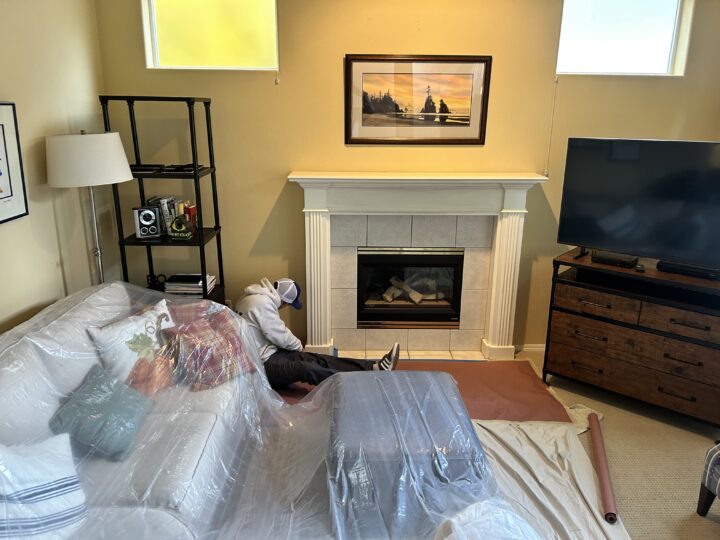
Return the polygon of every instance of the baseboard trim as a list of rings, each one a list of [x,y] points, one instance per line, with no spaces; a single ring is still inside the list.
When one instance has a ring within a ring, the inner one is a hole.
[[[518,352],[524,351],[529,352],[539,352],[544,353],[546,346],[543,342],[539,344],[523,344],[516,347]]]

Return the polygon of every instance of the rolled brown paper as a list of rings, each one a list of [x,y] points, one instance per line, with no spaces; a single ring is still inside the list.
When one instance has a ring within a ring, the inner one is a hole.
[[[613,524],[617,522],[617,508],[611,481],[607,459],[605,451],[602,432],[598,417],[595,413],[590,413],[588,417],[589,426],[593,449],[593,454],[595,463],[595,467],[599,482],[601,495],[601,500],[604,513],[604,517],[607,522]]]

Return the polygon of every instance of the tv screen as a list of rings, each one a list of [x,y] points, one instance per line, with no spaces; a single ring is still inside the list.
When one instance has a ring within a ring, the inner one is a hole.
[[[568,142],[565,176],[557,242],[713,269],[720,269],[720,143],[675,141],[571,138]]]

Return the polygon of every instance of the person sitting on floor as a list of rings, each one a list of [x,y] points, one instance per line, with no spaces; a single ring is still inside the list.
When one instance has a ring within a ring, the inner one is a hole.
[[[381,360],[374,361],[346,358],[339,358],[334,356],[303,351],[302,343],[286,326],[280,316],[279,310],[289,305],[298,310],[303,306],[300,300],[301,287],[290,278],[283,278],[271,283],[267,278],[263,278],[260,283],[251,285],[246,288],[243,297],[236,303],[236,310],[248,323],[256,343],[270,385],[274,388],[283,388],[295,382],[303,382],[316,385],[337,372],[346,371],[377,370],[392,371],[396,366],[399,356],[399,344],[395,343],[388,353]]]

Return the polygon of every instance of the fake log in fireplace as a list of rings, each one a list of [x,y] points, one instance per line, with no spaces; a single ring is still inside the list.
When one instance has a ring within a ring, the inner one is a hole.
[[[462,285],[463,249],[447,248],[358,248],[358,295],[357,314],[358,328],[459,328]]]

